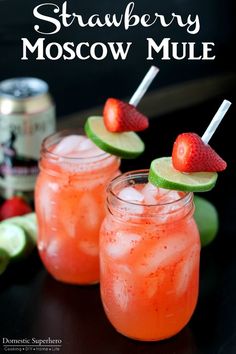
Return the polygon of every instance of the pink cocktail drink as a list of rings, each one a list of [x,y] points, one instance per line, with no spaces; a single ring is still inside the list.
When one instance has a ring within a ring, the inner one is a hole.
[[[65,132],[51,136],[44,141],[42,148],[40,164],[40,173],[36,183],[35,202],[39,226],[38,249],[42,260],[49,273],[58,280],[65,282],[79,284],[91,284],[99,281],[99,265],[98,254],[99,232],[100,226],[105,214],[105,191],[108,181],[117,175],[120,163],[119,159],[100,150],[88,138],[74,134]]]
[[[109,319],[117,331],[133,339],[152,341],[164,339],[172,336],[181,330],[188,322],[192,315],[196,305],[198,294],[200,244],[198,231],[193,216],[193,197],[192,193],[177,192],[154,187],[147,181],[148,171],[138,171],[125,174],[112,181],[108,189],[108,212],[100,233],[101,295],[105,311]]]

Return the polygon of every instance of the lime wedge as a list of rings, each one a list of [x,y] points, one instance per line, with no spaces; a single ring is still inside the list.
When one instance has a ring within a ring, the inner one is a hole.
[[[10,259],[9,255],[5,250],[1,248],[0,251],[0,275],[3,274],[3,273],[6,269],[9,263]]]
[[[105,126],[102,117],[97,116],[93,116],[88,118],[85,124],[85,131],[88,137],[101,149],[109,153],[123,158],[130,159],[138,157],[144,150],[145,146],[143,142],[137,134],[133,132],[113,133],[108,131]]]
[[[172,190],[186,191],[193,192],[202,192],[211,190],[215,185],[218,176],[216,172],[202,172],[186,173],[182,173],[176,170],[172,165],[172,157],[162,157],[164,158],[159,158],[152,161],[149,174],[149,180],[153,185]]]
[[[26,234],[22,228],[16,225],[11,224],[7,223],[1,223],[0,226],[0,248],[4,249],[9,255],[11,259],[11,260],[15,260],[25,256],[28,250],[28,245],[27,238]]]
[[[203,247],[211,243],[215,238],[217,234],[219,227],[219,222],[218,213],[214,205],[204,198],[198,196],[194,196],[195,210],[194,217],[198,227],[200,235],[201,243]]]

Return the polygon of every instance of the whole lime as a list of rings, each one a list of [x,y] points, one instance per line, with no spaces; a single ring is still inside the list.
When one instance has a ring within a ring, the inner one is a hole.
[[[217,234],[219,227],[219,220],[218,213],[214,205],[210,202],[204,198],[198,196],[194,196],[195,210],[194,217],[198,227],[200,235],[201,243],[202,247],[203,247],[211,243],[215,238]]]

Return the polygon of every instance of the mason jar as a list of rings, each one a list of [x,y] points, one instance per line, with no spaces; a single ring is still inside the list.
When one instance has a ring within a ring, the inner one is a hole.
[[[99,282],[99,261],[98,256],[99,232],[100,226],[105,215],[105,191],[108,181],[119,174],[120,159],[108,154],[97,148],[88,138],[82,137],[76,132],[64,131],[50,136],[43,141],[39,166],[41,170],[36,182],[35,199],[35,206],[39,225],[38,250],[43,263],[50,274],[59,281],[77,284],[92,284]],[[73,141],[81,140],[84,148],[68,155],[68,142],[73,136]]]
[[[101,296],[105,312],[108,318],[117,331],[130,338],[143,341],[155,341],[168,338],[179,332],[189,321],[195,308],[198,296],[200,244],[199,233],[193,217],[194,208],[193,201],[193,194],[157,188],[148,183],[148,170],[143,170],[126,173],[114,179],[109,185],[107,191],[107,214],[100,231],[100,276]]]

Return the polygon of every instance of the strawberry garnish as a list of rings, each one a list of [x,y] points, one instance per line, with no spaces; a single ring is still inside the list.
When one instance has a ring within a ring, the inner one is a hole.
[[[0,220],[4,220],[11,217],[24,215],[25,214],[32,212],[32,210],[30,206],[26,203],[24,199],[18,196],[15,196],[10,199],[6,200],[2,205],[0,209]]]
[[[172,154],[172,163],[174,168],[182,172],[217,172],[225,170],[227,166],[226,162],[207,144],[202,141],[201,137],[194,133],[183,133],[178,136],[174,144]]]
[[[133,105],[124,102],[113,98],[109,98],[105,104],[103,113],[104,123],[108,131],[113,132],[137,131],[141,131],[147,128],[149,124],[148,118],[139,112],[137,110]]]

